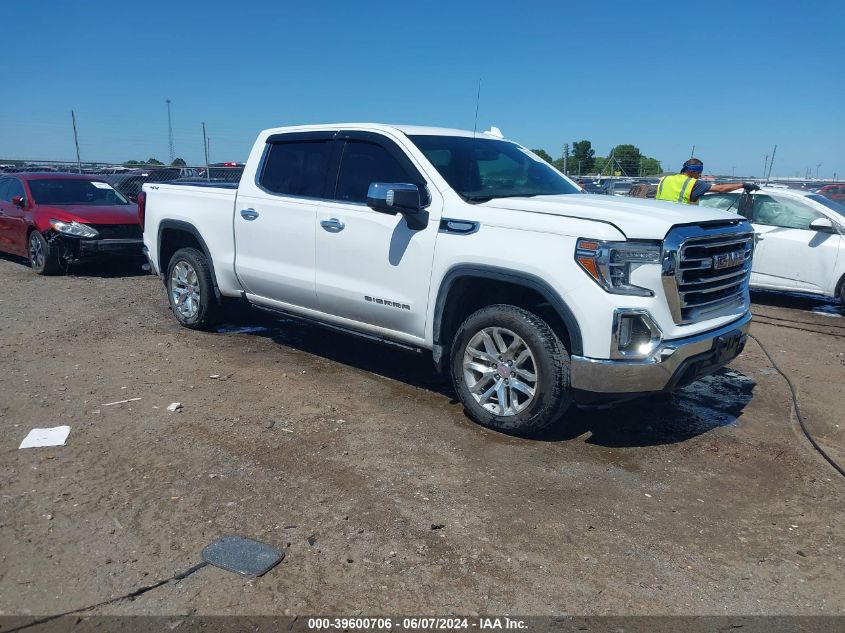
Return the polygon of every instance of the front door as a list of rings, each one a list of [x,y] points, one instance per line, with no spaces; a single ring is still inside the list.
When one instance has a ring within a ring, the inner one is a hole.
[[[19,179],[10,177],[0,180],[0,250],[19,255],[27,255],[25,210],[12,203],[12,199],[18,196],[26,198],[25,190]]]
[[[831,286],[842,237],[834,233],[825,233],[809,229],[811,221],[827,217],[806,203],[790,198],[766,194],[754,194],[751,220],[758,235],[758,243],[755,251],[753,267],[759,278],[759,283],[768,287],[816,293],[823,293]]]
[[[316,220],[317,294],[321,311],[364,329],[400,333],[399,338],[423,339],[424,335],[432,265],[442,203],[439,192],[428,186],[420,170],[395,141],[379,134],[360,132],[349,132],[337,135],[342,147],[336,186],[331,200],[320,207]],[[377,212],[365,205],[369,185],[374,182],[415,184],[419,186],[428,216],[427,226],[420,230],[411,229],[401,214],[391,215]]]
[[[315,276],[315,240],[317,214],[328,183],[334,149],[333,132],[279,134],[268,139],[255,181],[244,178],[239,186],[234,215],[234,227],[236,247],[235,270],[252,301],[283,307],[316,309]]]

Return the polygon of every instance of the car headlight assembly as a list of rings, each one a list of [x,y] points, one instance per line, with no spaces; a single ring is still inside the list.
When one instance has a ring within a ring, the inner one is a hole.
[[[661,247],[660,243],[630,241],[618,242],[580,238],[576,245],[575,259],[582,269],[598,284],[609,293],[633,296],[655,296],[652,290],[632,284],[630,280],[631,274],[638,266],[646,264],[659,264],[661,255]]]
[[[83,238],[95,238],[99,236],[98,231],[91,227],[85,224],[79,223],[75,221],[67,222],[55,219],[51,219],[50,224],[53,229],[61,234]]]

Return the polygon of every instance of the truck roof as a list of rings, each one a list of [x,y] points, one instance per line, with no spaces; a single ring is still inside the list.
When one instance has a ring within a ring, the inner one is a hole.
[[[273,134],[298,131],[331,130],[343,130],[390,131],[402,133],[406,135],[459,136],[465,137],[482,136],[488,138],[500,139],[500,137],[482,132],[475,132],[467,130],[426,126],[357,122],[359,123],[340,123],[292,126],[272,128],[263,131],[262,134]]]

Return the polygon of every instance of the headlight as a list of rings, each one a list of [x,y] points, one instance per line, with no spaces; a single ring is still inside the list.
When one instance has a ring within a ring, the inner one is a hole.
[[[60,233],[76,237],[91,238],[95,238],[99,236],[99,233],[93,228],[87,225],[74,221],[70,222],[66,222],[54,219],[50,219],[50,224],[53,229]]]
[[[654,296],[653,291],[630,283],[631,274],[639,265],[660,263],[661,245],[656,243],[631,241],[619,242],[602,241],[582,238],[577,241],[575,259],[585,272],[608,293],[639,296]]]

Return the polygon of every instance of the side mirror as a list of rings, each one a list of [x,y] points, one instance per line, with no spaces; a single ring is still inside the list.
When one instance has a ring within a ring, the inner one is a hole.
[[[819,218],[812,221],[809,226],[809,229],[812,230],[825,233],[836,233],[836,229],[833,224],[831,220],[827,218]]]
[[[405,183],[371,183],[368,189],[366,204],[377,212],[393,215],[400,213],[404,216],[409,228],[417,230],[427,227],[427,214],[423,211],[419,187],[415,184]]]
[[[19,196],[14,196],[11,201],[13,205],[23,209],[26,205],[26,200],[24,196],[17,195]]]

